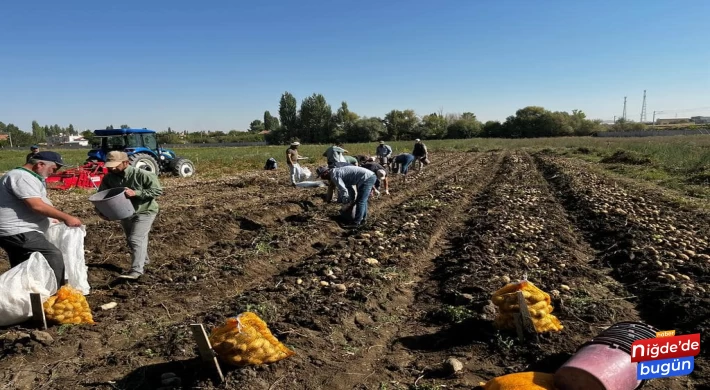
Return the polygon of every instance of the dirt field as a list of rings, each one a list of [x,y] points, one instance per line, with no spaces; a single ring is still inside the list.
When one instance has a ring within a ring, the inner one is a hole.
[[[177,374],[184,389],[469,389],[497,375],[528,370],[553,372],[582,344],[613,323],[626,320],[644,321],[662,330],[675,329],[678,334],[701,333],[703,347],[710,341],[710,219],[707,213],[670,199],[659,191],[596,173],[587,162],[539,153],[504,151],[481,153],[441,153],[406,186],[394,180],[390,195],[371,200],[369,224],[361,231],[344,230],[334,218],[339,206],[324,204],[325,189],[296,189],[288,186],[283,168],[275,172],[254,171],[220,180],[165,180],[166,194],[159,200],[162,210],[154,226],[146,275],[140,282],[116,283],[115,276],[130,264],[123,235],[117,222],[105,222],[94,216],[84,194],[52,192],[53,203],[83,219],[88,231],[85,245],[96,325],[51,327],[48,331],[54,341],[41,343],[19,333],[32,331],[19,325],[0,331],[0,389],[158,389],[164,372]],[[219,387],[212,382],[210,370],[201,365],[188,325],[203,322],[208,331],[247,309],[264,318],[275,336],[297,352],[295,356],[267,366],[233,369],[223,365],[227,382]],[[543,335],[538,343],[520,344],[513,333],[499,332],[492,326],[491,294],[511,280],[524,276],[553,297],[554,313],[566,328],[560,333]],[[710,367],[707,348],[701,347],[692,376],[649,381],[644,389],[710,389]],[[440,368],[449,356],[465,363],[461,373],[450,375]],[[102,312],[98,307],[115,300],[117,308]],[[363,262],[369,256],[379,260],[376,266]],[[0,271],[7,270],[7,260],[2,257]]]

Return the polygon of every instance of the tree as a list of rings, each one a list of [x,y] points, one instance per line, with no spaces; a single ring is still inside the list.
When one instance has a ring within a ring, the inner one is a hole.
[[[119,127],[122,129],[129,129],[130,127],[130,126],[126,124],[123,124]]]
[[[419,122],[419,119],[413,110],[409,109],[404,111],[394,110],[390,111],[384,118],[387,130],[387,138],[390,140],[410,139],[417,138],[411,136]]]
[[[254,133],[258,133],[264,130],[264,123],[260,120],[255,120],[250,123],[250,125],[249,132]]]
[[[487,121],[482,128],[481,136],[484,137],[496,138],[505,137],[505,134],[503,134],[503,125],[498,121]]]
[[[301,140],[307,142],[329,142],[335,140],[334,129],[331,122],[332,112],[331,106],[327,103],[323,95],[314,93],[313,95],[304,99],[301,104],[301,108],[299,113],[300,123],[300,131],[298,135]]]
[[[46,138],[46,134],[44,128],[41,126],[39,124],[36,120],[33,120],[31,125],[32,129],[32,133],[33,137],[36,142],[44,142]]]
[[[66,130],[67,134],[70,135],[78,135],[78,132],[74,129],[73,124],[69,124],[69,125]]]
[[[272,131],[278,129],[280,126],[279,119],[271,115],[269,111],[268,110],[264,112],[264,122],[263,120],[264,128],[265,130]]]
[[[386,134],[386,128],[381,118],[373,117],[370,118],[365,118],[359,119],[349,124],[345,128],[345,132],[343,137],[345,142],[355,143],[360,142],[371,142],[379,139]]]
[[[279,112],[280,121],[285,133],[285,138],[290,140],[296,138],[299,132],[299,119],[297,109],[297,102],[294,96],[288,92],[285,92],[280,99]]]
[[[110,125],[106,127],[106,130],[112,130],[114,129],[113,125]]]
[[[482,126],[473,113],[467,112],[462,114],[460,119],[457,120],[448,126],[447,131],[446,138],[453,139],[463,139],[477,137],[481,135],[482,131]]]
[[[421,124],[417,128],[413,135],[416,138],[439,139],[445,137],[447,130],[447,119],[442,115],[438,113],[434,113],[432,114],[423,116]]]

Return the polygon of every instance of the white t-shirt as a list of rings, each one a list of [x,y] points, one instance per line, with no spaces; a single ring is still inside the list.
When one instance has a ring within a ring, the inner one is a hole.
[[[41,177],[25,169],[18,168],[10,171],[0,178],[0,237],[9,236],[35,231],[42,233],[46,232],[50,224],[49,218],[34,211],[25,203],[23,199],[36,198],[41,198],[46,204],[53,205],[47,197],[45,182]]]

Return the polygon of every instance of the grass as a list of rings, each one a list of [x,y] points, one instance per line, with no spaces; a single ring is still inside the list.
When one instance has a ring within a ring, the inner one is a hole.
[[[624,138],[570,137],[526,139],[477,139],[455,140],[427,140],[426,144],[436,161],[436,152],[457,151],[525,150],[531,152],[546,150],[552,153],[565,155],[597,163],[621,151],[627,152],[626,157],[631,156],[632,160],[621,163],[604,164],[605,167],[625,176],[654,183],[698,197],[710,197],[710,135]],[[191,159],[196,165],[198,178],[214,178],[226,175],[233,175],[245,170],[262,170],[267,158],[274,157],[279,163],[279,171],[285,170],[285,153],[287,146],[274,146],[226,147],[187,147],[174,149],[179,156]],[[312,169],[326,163],[322,153],[330,145],[303,145],[298,149],[301,155],[311,158],[301,163]],[[0,155],[0,173],[22,164],[27,151],[1,150]],[[85,160],[87,149],[65,149],[60,151],[67,162],[76,166]],[[351,155],[374,153],[377,143],[345,144]],[[395,152],[411,152],[413,141],[388,142]]]

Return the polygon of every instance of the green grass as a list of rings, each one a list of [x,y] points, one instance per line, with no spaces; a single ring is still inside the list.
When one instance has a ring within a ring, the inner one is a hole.
[[[454,151],[526,150],[532,152],[548,149],[551,153],[561,154],[594,162],[598,162],[620,150],[629,151],[631,155],[650,159],[650,163],[638,165],[628,164],[604,164],[606,168],[628,177],[654,183],[699,197],[710,197],[710,136],[687,136],[624,138],[571,137],[525,139],[478,139],[456,140],[427,140],[426,143],[436,162],[436,152]],[[179,156],[189,158],[195,163],[199,177],[210,178],[235,174],[245,170],[261,169],[268,158],[273,157],[277,159],[280,170],[284,168],[286,145],[274,146],[226,147],[182,147],[174,149]],[[301,145],[299,153],[312,159],[302,161],[302,165],[312,168],[325,164],[324,151],[329,145]],[[0,155],[0,173],[22,164],[27,151],[1,150]],[[87,149],[59,150],[67,163],[79,165],[85,160]],[[374,153],[377,143],[345,144],[351,155]],[[388,142],[395,153],[412,151],[413,141]]]

